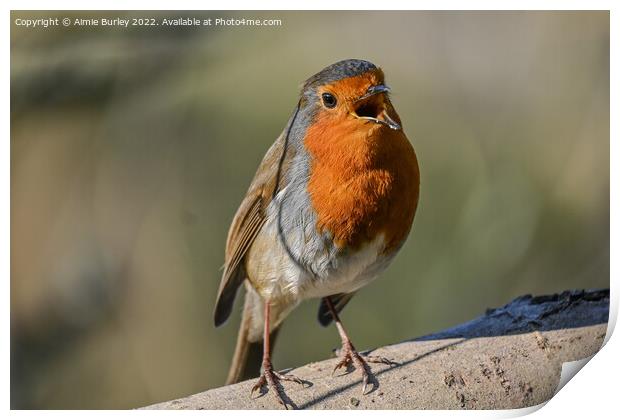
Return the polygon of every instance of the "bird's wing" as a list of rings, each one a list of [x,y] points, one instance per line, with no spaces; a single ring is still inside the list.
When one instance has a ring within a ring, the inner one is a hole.
[[[266,220],[266,210],[274,195],[282,186],[282,175],[284,168],[287,146],[285,136],[281,135],[267,152],[260,165],[244,199],[237,211],[229,230],[226,247],[224,269],[217,297],[214,314],[214,321],[216,326],[221,325],[230,315],[237,290],[244,280],[246,276],[243,260],[248,250],[264,224]]]
[[[351,299],[354,296],[355,292],[350,293],[345,293],[333,295],[328,297],[331,301],[337,313],[341,311]],[[326,298],[321,299],[318,313],[318,317],[319,323],[323,326],[327,326],[333,321],[333,317],[325,301]]]

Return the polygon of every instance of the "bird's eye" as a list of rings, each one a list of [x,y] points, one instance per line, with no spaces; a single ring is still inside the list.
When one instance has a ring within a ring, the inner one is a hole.
[[[337,105],[337,100],[335,96],[329,93],[323,93],[322,96],[322,100],[325,107],[329,108],[333,108]]]

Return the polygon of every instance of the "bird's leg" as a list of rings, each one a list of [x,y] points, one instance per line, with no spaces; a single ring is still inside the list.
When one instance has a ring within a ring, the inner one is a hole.
[[[288,405],[293,405],[291,401],[285,395],[281,385],[279,381],[292,381],[303,385],[304,381],[293,375],[282,374],[274,370],[271,361],[270,334],[270,305],[268,301],[265,301],[264,308],[264,330],[262,372],[257,382],[251,390],[251,394],[265,386],[274,390],[278,402],[288,409]]]
[[[340,355],[340,359],[333,371],[332,375],[340,368],[348,366],[352,364],[356,368],[362,372],[362,395],[364,395],[372,373],[370,367],[368,366],[368,362],[372,363],[395,364],[394,362],[384,357],[372,356],[361,356],[357,351],[348,336],[332,303],[329,297],[325,297],[328,308],[332,315],[342,341],[342,348],[339,354]]]

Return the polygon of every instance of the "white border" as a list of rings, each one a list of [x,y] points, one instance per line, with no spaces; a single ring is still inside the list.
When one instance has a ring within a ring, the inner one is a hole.
[[[255,2],[247,1],[223,2],[217,3],[200,1],[178,0],[173,2],[151,1],[57,1],[52,4],[45,1],[17,1],[9,0],[6,18],[11,10],[373,10],[379,5],[384,10],[522,10],[611,10],[611,72],[610,128],[611,202],[611,273],[612,303],[610,313],[610,332],[617,321],[618,307],[617,281],[618,273],[618,224],[613,217],[618,214],[619,205],[617,192],[618,180],[618,127],[617,123],[618,107],[618,2],[601,0],[581,1],[574,0],[520,1],[418,1],[412,2],[385,0],[379,2],[367,0],[350,1],[336,0],[318,0],[298,2],[267,0],[259,2],[260,9]],[[556,417],[577,418],[608,418],[610,413],[617,412],[617,382],[620,378],[618,365],[619,340],[608,335],[605,347],[560,392],[541,409],[530,415],[534,418]],[[2,264],[5,295],[3,300],[5,308],[2,324],[3,339],[0,349],[4,363],[1,387],[5,410],[9,409],[10,381],[9,377],[10,289],[10,213],[7,201],[2,207],[2,230],[5,234],[2,243]],[[94,417],[108,416],[123,417],[145,416],[161,418],[171,416],[196,416],[201,419],[216,415],[237,417],[252,415],[254,420],[270,418],[289,414],[283,412],[273,411],[210,413],[198,411],[193,412],[81,411],[56,411],[52,412],[12,411],[10,415],[16,417],[44,416],[55,418],[80,418],[86,415]],[[10,156],[9,109],[10,69],[8,62],[10,43],[10,25],[5,21],[2,36],[5,64],[2,68],[4,98],[2,102],[4,122],[3,128],[2,179],[0,185],[2,196],[8,201],[10,195]],[[533,409],[507,411],[453,411],[449,412],[427,411],[391,411],[380,414],[399,417],[434,418],[457,417],[496,418],[513,417],[526,414]],[[373,411],[360,411],[348,412],[320,411],[320,415],[330,418],[355,416],[368,418],[378,415]],[[310,412],[297,412],[298,416],[315,415]]]
[[[150,1],[140,0],[129,0],[125,1],[113,0],[107,1],[95,0],[87,3],[75,0],[67,0],[55,1],[52,8],[50,2],[42,0],[25,0],[21,1],[9,0],[9,10],[612,10],[615,2],[611,0],[524,0],[520,1],[506,0],[500,2],[488,0],[475,0],[466,2],[457,0],[438,0],[434,1],[424,0],[411,1],[397,0],[384,0],[379,3],[369,0],[309,0],[293,2],[282,0],[264,0],[259,2],[247,0],[234,0],[223,2],[208,2],[196,0],[184,0],[172,1],[154,0]]]

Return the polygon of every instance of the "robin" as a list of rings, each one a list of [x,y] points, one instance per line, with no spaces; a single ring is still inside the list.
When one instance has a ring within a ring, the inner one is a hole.
[[[237,289],[245,283],[245,303],[236,347],[227,382],[234,383],[262,372],[251,393],[266,386],[274,390],[278,402],[288,409],[279,381],[303,382],[297,377],[280,373],[273,369],[270,356],[273,342],[283,320],[303,299],[320,298],[318,320],[324,327],[334,320],[342,342],[339,361],[334,370],[352,365],[362,373],[363,381],[362,394],[365,394],[371,372],[367,362],[391,363],[386,358],[360,355],[351,342],[338,315],[358,290],[373,280],[388,266],[407,238],[416,212],[419,194],[419,170],[416,155],[402,128],[401,121],[392,104],[382,70],[368,61],[349,59],[332,64],[308,79],[303,85],[298,103],[284,130],[267,152],[230,226],[225,253],[225,263],[214,312],[214,325],[219,326],[230,316]]]

